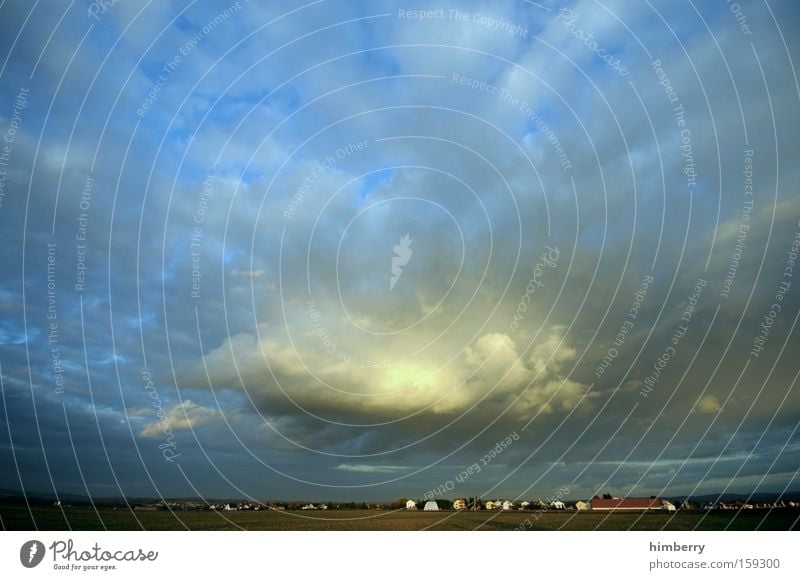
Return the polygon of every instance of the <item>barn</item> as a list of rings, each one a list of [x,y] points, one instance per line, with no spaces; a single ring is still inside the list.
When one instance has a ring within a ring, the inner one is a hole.
[[[439,511],[439,507],[436,501],[431,500],[431,501],[426,502],[425,506],[424,507],[424,511]]]
[[[406,505],[406,509],[409,510],[415,510],[417,509],[416,502],[413,500],[407,500]]]

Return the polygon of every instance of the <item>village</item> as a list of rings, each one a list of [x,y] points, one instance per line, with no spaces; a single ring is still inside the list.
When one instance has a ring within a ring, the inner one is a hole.
[[[266,502],[240,500],[207,502],[198,499],[184,500],[167,500],[139,503],[132,506],[135,511],[152,511],[167,510],[174,511],[197,510],[224,511],[259,511],[263,510],[282,511],[372,510],[398,511],[530,511],[621,512],[661,512],[731,510],[737,511],[750,510],[781,510],[800,509],[800,500],[750,501],[739,499],[730,501],[704,502],[687,499],[667,499],[656,497],[619,497],[605,494],[588,500],[527,500],[519,501],[507,499],[484,500],[476,497],[449,499],[425,500],[401,498],[389,503],[343,502],[319,502],[315,503],[270,501]],[[56,502],[55,507],[69,507]]]

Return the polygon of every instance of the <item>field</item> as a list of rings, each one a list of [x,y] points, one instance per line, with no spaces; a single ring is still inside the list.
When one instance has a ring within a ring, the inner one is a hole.
[[[680,512],[671,516],[665,513],[602,513],[545,511],[541,512],[471,512],[465,511],[415,512],[380,510],[339,510],[323,512],[234,511],[228,512],[198,511],[131,511],[124,509],[69,507],[63,510],[53,507],[28,507],[18,504],[0,504],[0,523],[5,530],[104,530],[277,530],[282,531],[375,530],[530,530],[725,530],[785,530],[800,529],[797,510],[749,511]]]

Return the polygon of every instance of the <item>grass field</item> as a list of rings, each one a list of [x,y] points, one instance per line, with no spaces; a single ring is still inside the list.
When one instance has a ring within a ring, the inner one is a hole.
[[[124,509],[94,509],[90,507],[70,507],[62,510],[52,507],[32,507],[30,511],[25,505],[0,505],[0,522],[4,530],[183,530],[307,530],[311,531],[344,530],[516,530],[696,530],[785,530],[798,529],[798,512],[794,510],[748,511],[681,512],[671,516],[665,513],[614,513],[610,514],[579,512],[488,512],[418,511],[340,510],[324,512],[233,511],[229,512],[195,511],[170,511],[134,512]]]

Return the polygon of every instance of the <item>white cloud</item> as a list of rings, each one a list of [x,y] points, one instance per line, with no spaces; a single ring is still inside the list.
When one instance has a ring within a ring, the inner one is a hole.
[[[336,470],[359,473],[367,473],[390,474],[410,469],[406,466],[380,465],[352,464],[341,464],[336,467]]]
[[[209,422],[219,414],[216,410],[204,407],[187,398],[182,402],[171,407],[160,420],[149,423],[139,433],[140,437],[147,438],[155,438],[164,436],[165,430],[169,430],[173,431],[190,429]]]
[[[695,408],[698,413],[705,414],[715,414],[719,412],[721,408],[720,403],[716,396],[708,394],[701,398],[698,402]]]

